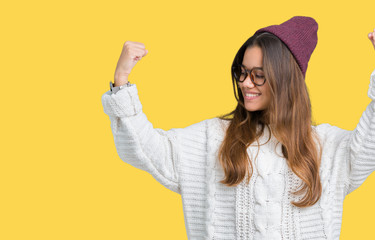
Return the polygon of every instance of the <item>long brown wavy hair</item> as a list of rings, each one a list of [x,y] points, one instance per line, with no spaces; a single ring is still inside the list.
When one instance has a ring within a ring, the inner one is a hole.
[[[316,134],[313,130],[311,117],[311,104],[304,77],[296,61],[286,45],[274,35],[268,32],[253,35],[245,42],[237,52],[232,65],[232,79],[234,94],[238,104],[232,112],[218,117],[229,122],[225,136],[219,150],[219,161],[224,170],[225,176],[220,182],[229,186],[237,186],[247,175],[247,185],[253,173],[253,167],[247,149],[255,140],[258,144],[259,151],[259,138],[263,133],[266,126],[281,145],[282,152],[289,167],[302,181],[297,191],[292,193],[297,195],[305,193],[299,202],[290,202],[296,207],[306,207],[314,205],[320,198],[322,190],[319,173],[321,158],[321,145]],[[242,64],[244,54],[247,48],[257,46],[261,48],[263,55],[263,67],[266,79],[266,84],[269,84],[272,97],[268,109],[250,112],[246,110],[242,93],[234,77],[233,69],[234,65]]]

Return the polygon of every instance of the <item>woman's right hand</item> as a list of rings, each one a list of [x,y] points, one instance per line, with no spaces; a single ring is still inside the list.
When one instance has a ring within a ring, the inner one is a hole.
[[[126,41],[123,46],[122,52],[117,64],[117,66],[115,72],[115,86],[119,86],[127,83],[128,81],[128,77],[132,69],[138,61],[142,59],[148,52],[145,48],[144,44],[138,42]]]

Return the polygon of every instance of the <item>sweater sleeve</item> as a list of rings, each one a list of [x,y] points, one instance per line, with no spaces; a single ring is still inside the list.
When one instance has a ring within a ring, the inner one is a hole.
[[[375,69],[371,75],[369,88],[368,91],[368,97],[372,100],[362,115],[356,128],[352,131],[348,141],[349,151],[349,157],[348,171],[347,169],[348,174],[347,183],[346,181],[347,194],[353,191],[361,185],[366,179],[375,169]]]
[[[371,101],[362,115],[356,127],[353,131],[346,130],[326,123],[316,126],[316,129],[322,143],[323,148],[322,157],[321,174],[322,180],[326,180],[330,178],[329,182],[334,185],[344,197],[358,188],[375,169],[375,69],[371,75],[370,84],[368,91],[368,95]]]
[[[176,129],[171,129],[167,131],[160,129],[154,129],[152,124],[148,120],[146,116],[142,111],[142,106],[139,99],[137,89],[135,83],[133,85],[122,89],[113,95],[109,90],[102,95],[102,104],[105,112],[109,117],[111,124],[111,128],[114,139],[115,146],[119,156],[123,161],[135,167],[148,172],[159,182],[167,188],[175,192],[180,193],[179,179],[177,166],[179,159]]]

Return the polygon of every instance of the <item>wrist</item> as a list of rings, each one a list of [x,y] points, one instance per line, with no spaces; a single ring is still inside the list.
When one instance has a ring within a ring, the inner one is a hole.
[[[126,83],[122,85],[115,86],[112,82],[111,80],[110,83],[110,90],[112,93],[113,94],[114,94],[120,90],[124,88],[132,86],[133,85],[129,82]]]
[[[120,81],[116,81],[116,79],[113,86],[116,87],[125,85],[129,83],[127,80],[126,82]]]
[[[128,83],[128,74],[122,74],[120,75],[115,75],[114,82],[114,86],[120,86]]]

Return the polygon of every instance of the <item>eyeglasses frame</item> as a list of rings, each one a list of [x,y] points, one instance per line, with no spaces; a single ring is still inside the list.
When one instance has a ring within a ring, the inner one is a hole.
[[[264,78],[264,82],[261,84],[259,84],[255,83],[251,76],[252,71],[255,69],[259,69],[263,71],[263,68],[257,67],[255,67],[249,70],[244,66],[241,64],[242,65],[237,65],[237,67],[240,66],[246,71],[247,75],[243,81],[241,81],[235,77],[235,79],[237,82],[241,82],[241,83],[245,81],[248,75],[250,79],[253,84],[257,86],[263,86],[266,82],[266,78]],[[235,66],[234,68],[233,66],[232,70],[234,71]]]

